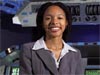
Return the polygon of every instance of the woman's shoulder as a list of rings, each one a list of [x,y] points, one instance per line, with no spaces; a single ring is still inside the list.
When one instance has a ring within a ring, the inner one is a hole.
[[[27,49],[25,48],[29,49],[33,49],[32,48],[35,42],[26,42],[28,43],[24,43],[21,45],[23,49]]]
[[[78,57],[83,57],[81,55],[81,51],[77,48],[73,46],[72,47],[77,51],[73,53]]]
[[[34,42],[26,42],[28,43],[23,43],[21,46],[21,54],[23,55],[24,54],[29,57],[31,53],[33,45],[34,45]]]
[[[75,50],[77,51],[74,53],[80,53],[80,50],[77,48],[73,46],[70,46]]]
[[[24,43],[21,45],[26,46],[30,46],[34,45],[35,42],[26,42],[28,43]]]

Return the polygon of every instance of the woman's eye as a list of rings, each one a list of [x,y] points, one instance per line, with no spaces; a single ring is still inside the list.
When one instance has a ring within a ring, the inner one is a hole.
[[[45,20],[49,20],[51,18],[47,17],[46,16]]]
[[[64,19],[62,17],[58,17],[58,19]]]

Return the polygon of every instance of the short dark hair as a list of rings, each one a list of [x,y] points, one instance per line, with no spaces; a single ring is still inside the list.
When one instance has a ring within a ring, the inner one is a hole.
[[[72,17],[68,7],[62,3],[60,2],[46,2],[48,3],[44,3],[43,6],[42,4],[38,11],[36,19],[37,28],[39,32],[38,31],[39,36],[38,34],[38,39],[43,36],[45,36],[45,31],[43,27],[43,17],[45,12],[48,7],[54,5],[58,6],[65,12],[66,18],[68,22],[68,26],[67,24],[65,31],[63,32],[63,36],[62,37],[64,41],[66,41],[68,37],[68,34],[70,30],[72,22]]]

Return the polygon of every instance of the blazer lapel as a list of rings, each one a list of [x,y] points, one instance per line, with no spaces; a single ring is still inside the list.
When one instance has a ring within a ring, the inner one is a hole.
[[[52,73],[56,75],[58,74],[58,71],[56,67],[55,62],[49,51],[48,51],[41,49],[42,50],[37,50],[37,53],[41,59],[47,67],[51,72]]]
[[[71,59],[70,57],[71,57],[70,53],[68,53],[61,59],[59,69],[59,73],[64,74],[65,73],[66,74],[70,74],[70,67],[71,61],[70,63]]]

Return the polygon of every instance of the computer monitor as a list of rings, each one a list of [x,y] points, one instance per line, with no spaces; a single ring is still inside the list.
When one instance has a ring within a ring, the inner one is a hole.
[[[90,66],[86,66],[88,67],[86,68],[84,73],[86,73],[83,75],[100,75],[100,65],[88,65]]]
[[[10,75],[19,75],[19,67],[17,66],[12,66],[11,69]]]

